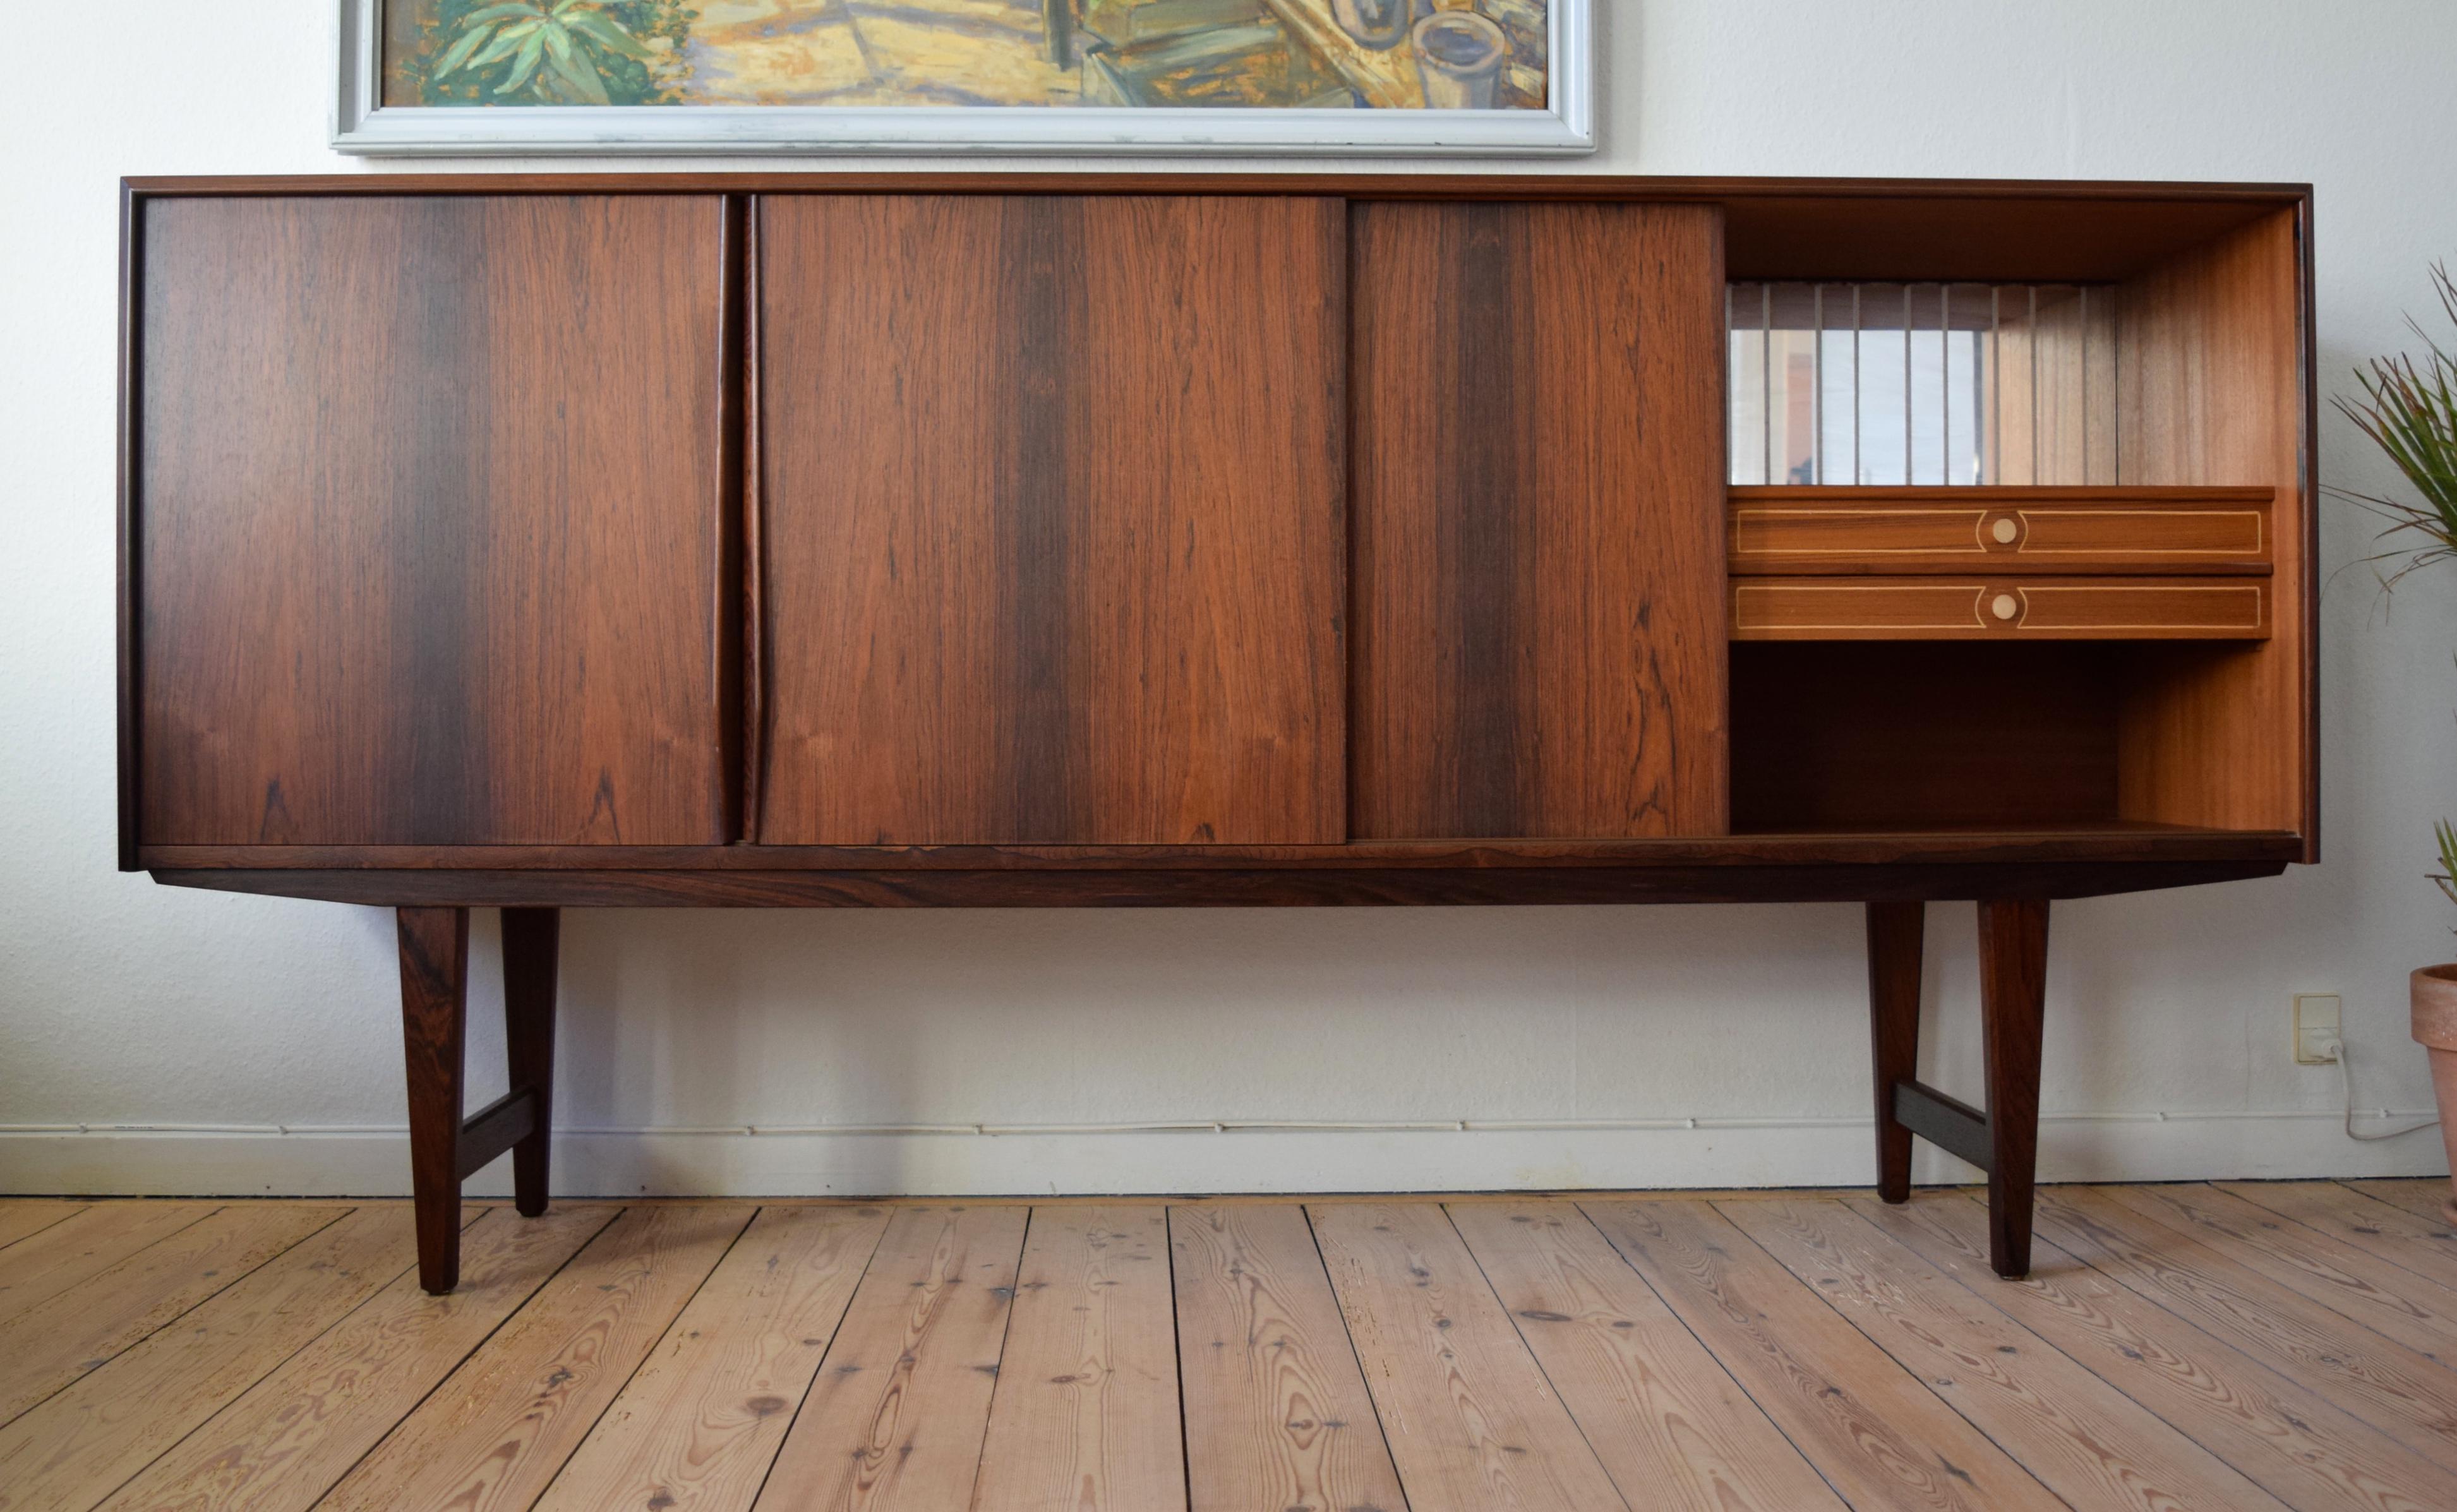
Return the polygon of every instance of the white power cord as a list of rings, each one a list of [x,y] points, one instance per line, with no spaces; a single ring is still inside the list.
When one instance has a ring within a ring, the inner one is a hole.
[[[2356,1112],[2354,1092],[2346,1046],[2343,1040],[2332,1040],[2324,1046],[2325,1052],[2339,1068],[2344,1096],[2344,1129],[2349,1138],[2365,1142],[2384,1141],[2437,1127],[2442,1121],[2436,1118],[2399,1129],[2381,1130],[2367,1133],[2359,1131],[2355,1126]]]

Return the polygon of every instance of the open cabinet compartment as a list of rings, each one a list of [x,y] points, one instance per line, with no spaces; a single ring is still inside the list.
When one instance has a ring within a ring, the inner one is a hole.
[[[1764,206],[1733,214],[1726,271],[1736,286],[1879,280],[1950,287],[2039,283],[2090,289],[2090,350],[2071,353],[2101,387],[2083,423],[2059,422],[2086,461],[2059,473],[2006,466],[1990,492],[2017,508],[2026,484],[2069,503],[2079,489],[2266,488],[2270,527],[2265,561],[2219,568],[2268,587],[2268,611],[2259,638],[2018,640],[1982,627],[1905,638],[1735,640],[1731,665],[1732,830],[1739,834],[1951,830],[2060,831],[2144,826],[2302,836],[2309,859],[2316,830],[2311,665],[2308,291],[2303,206],[2274,201],[2165,214],[2157,204],[2072,206],[2060,236],[2045,221],[2027,238],[1982,216],[1932,217],[1917,240],[1875,200],[1810,215]],[[1847,554],[1807,577],[1735,576],[1734,583],[1836,583],[1854,573],[1989,572],[1966,560],[1906,568],[1901,559],[1853,561]],[[1921,479],[1902,478],[1867,495],[1903,497]],[[1856,486],[1815,490],[1847,501]]]
[[[2279,832],[2289,824],[2209,823],[2158,784],[2176,769],[2167,754],[2177,689],[2251,673],[2261,643],[2150,644],[2118,642],[1786,641],[1732,646],[1732,826],[1734,834],[2109,830],[2144,825]]]

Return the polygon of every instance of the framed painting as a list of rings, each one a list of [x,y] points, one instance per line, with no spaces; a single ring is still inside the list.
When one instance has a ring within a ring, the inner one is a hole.
[[[1173,153],[1459,155],[1579,154],[1594,151],[1589,0],[341,0],[339,82],[332,142],[342,153],[415,155],[672,153]]]

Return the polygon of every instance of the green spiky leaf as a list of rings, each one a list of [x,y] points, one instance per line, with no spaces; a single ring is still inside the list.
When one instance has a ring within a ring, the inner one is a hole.
[[[2457,830],[2444,818],[2434,825],[2434,836],[2441,861],[2441,871],[2426,875],[2452,903],[2457,903]]]
[[[512,70],[504,82],[497,87],[498,93],[508,94],[522,88],[529,79],[541,61],[544,52],[545,39],[543,33],[533,32],[522,44],[514,57]]]
[[[495,31],[496,23],[488,22],[474,27],[465,32],[440,59],[434,71],[434,76],[439,78],[449,75],[467,63],[479,48]]]
[[[512,55],[521,49],[526,38],[532,36],[544,24],[543,19],[517,22],[506,27],[496,34],[495,40],[469,61],[469,68],[482,68]]]
[[[472,26],[514,16],[542,17],[545,13],[539,6],[526,0],[506,0],[506,2],[483,8],[463,18],[462,25]]]
[[[2379,536],[2389,545],[2382,555],[2406,559],[2396,576],[2440,561],[2457,559],[2457,359],[2411,320],[2407,322],[2424,343],[2424,352],[2374,359],[2354,372],[2361,395],[2337,397],[2335,405],[2393,463],[2420,501],[2333,490],[2386,521]],[[2445,315],[2457,324],[2457,283],[2445,264],[2435,264],[2430,273]]]
[[[603,106],[611,102],[603,81],[591,65],[583,57],[574,56],[552,60],[550,69],[554,77],[566,91],[586,104]]]
[[[618,23],[595,10],[589,10],[570,18],[568,24],[572,31],[611,52],[642,61],[653,60],[656,54],[623,29]]]

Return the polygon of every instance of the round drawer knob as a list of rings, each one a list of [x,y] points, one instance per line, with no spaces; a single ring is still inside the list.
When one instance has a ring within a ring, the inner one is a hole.
[[[2020,534],[2019,526],[2012,516],[2000,516],[1992,524],[1991,534],[1995,542],[2002,545],[2013,545]]]
[[[1990,602],[1990,611],[1998,621],[2011,621],[2016,618],[2020,606],[2015,596],[2010,593],[1997,593]]]

